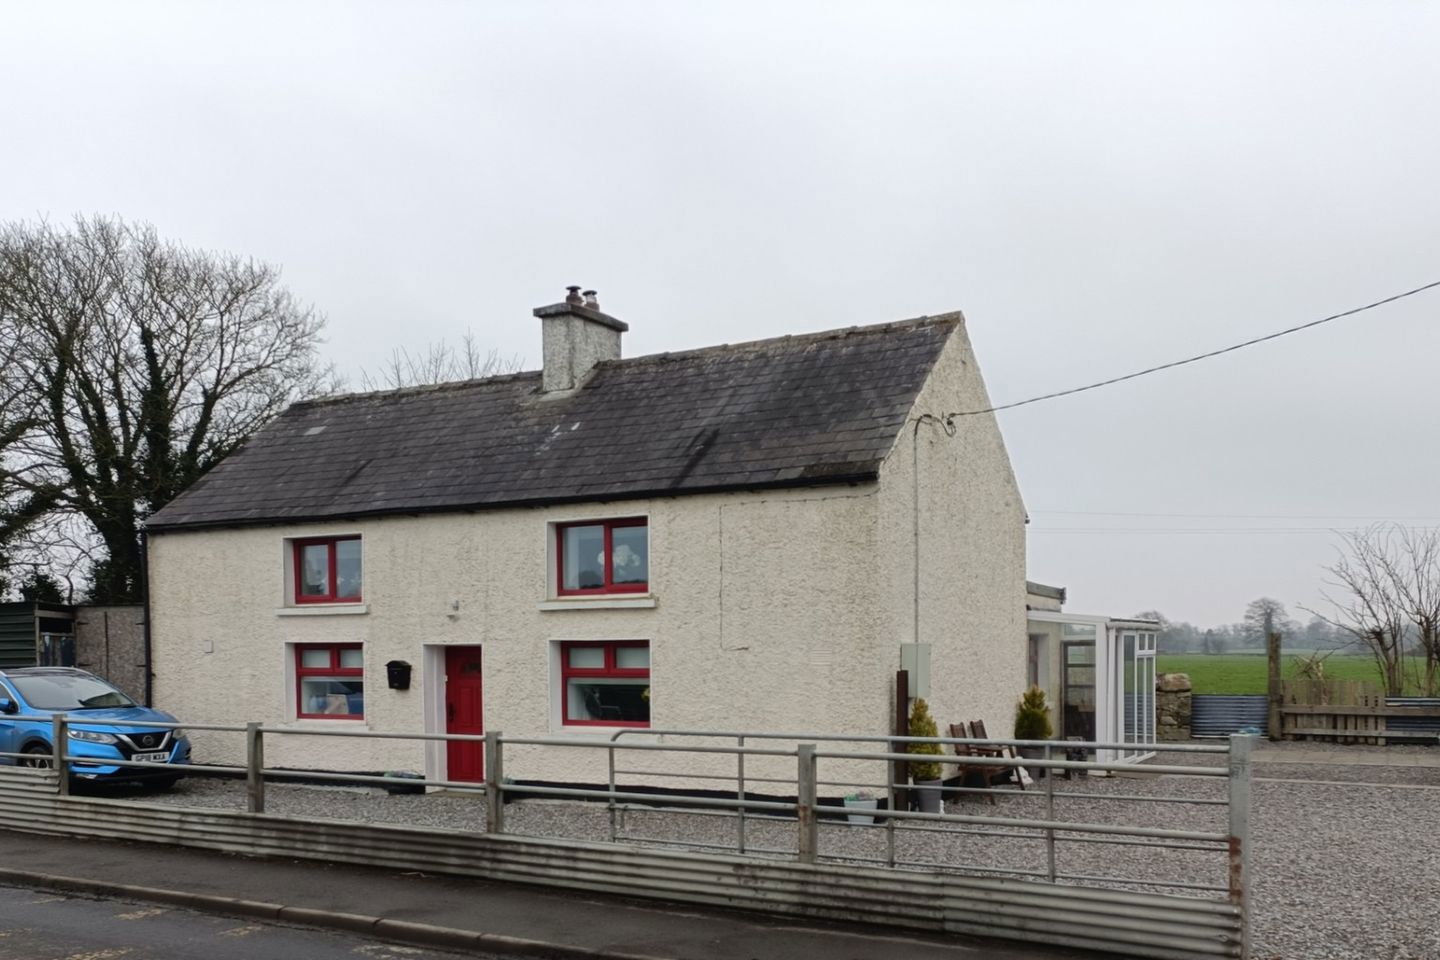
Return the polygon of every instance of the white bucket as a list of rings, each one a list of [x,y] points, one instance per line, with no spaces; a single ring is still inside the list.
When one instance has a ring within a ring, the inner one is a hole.
[[[873,811],[878,809],[878,799],[846,799],[844,803],[847,810],[866,810]],[[872,824],[876,821],[873,815],[850,813],[847,820],[852,824]]]

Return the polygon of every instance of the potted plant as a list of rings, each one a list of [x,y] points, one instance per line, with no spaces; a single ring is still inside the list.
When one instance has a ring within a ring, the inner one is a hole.
[[[878,800],[874,794],[867,790],[860,790],[844,796],[844,805],[847,810],[874,811],[878,808]],[[848,821],[852,824],[873,824],[875,820],[874,814],[858,813],[848,813]]]
[[[937,760],[919,760],[910,762],[910,775],[915,785],[921,812],[938,813],[942,810],[941,790],[942,766]],[[909,735],[915,737],[938,737],[938,728],[923,698],[916,697],[909,720]],[[907,753],[923,756],[942,756],[944,751],[939,743],[907,743]]]
[[[1023,693],[1016,705],[1014,723],[1014,738],[1018,740],[1048,740],[1054,735],[1045,690],[1038,686],[1032,686]],[[1045,751],[1043,747],[1019,747],[1020,755],[1027,759],[1043,759]],[[1045,768],[1030,766],[1029,771],[1032,780],[1045,775]]]

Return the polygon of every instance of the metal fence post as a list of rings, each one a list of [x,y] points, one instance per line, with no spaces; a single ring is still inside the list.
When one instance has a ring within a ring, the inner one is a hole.
[[[259,722],[248,722],[245,732],[246,751],[247,811],[252,814],[261,814],[265,813],[264,754],[263,736]]]
[[[885,820],[886,848],[886,865],[893,868],[896,864],[896,819],[892,814],[897,808],[897,799],[899,795],[892,780],[888,787],[887,806]],[[888,771],[892,765],[887,762],[885,766]]]
[[[1241,932],[1241,960],[1249,958],[1250,936],[1247,904],[1249,883],[1250,835],[1249,822],[1251,787],[1251,750],[1256,738],[1252,735],[1231,735],[1230,740],[1229,773],[1229,871],[1229,898],[1240,912]]]
[[[886,865],[892,868],[896,866],[896,837],[897,823],[894,814],[899,808],[900,799],[902,795],[897,785],[896,771],[904,769],[904,764],[886,761],[882,767],[886,775],[886,810],[885,821]],[[905,745],[891,741],[886,744],[886,749],[890,752],[899,752],[905,749]]]
[[[492,834],[504,834],[503,764],[502,747],[502,734],[498,731],[490,731],[485,733],[486,832]]]
[[[1052,883],[1056,882],[1056,846],[1055,831],[1054,827],[1048,827],[1046,833],[1047,879]],[[1041,771],[1045,779],[1046,817],[1048,821],[1054,822],[1055,818],[1054,799],[1054,777],[1055,771],[1047,766]],[[1043,759],[1048,762],[1052,759],[1052,748],[1048,741],[1044,748]]]
[[[615,742],[612,738],[607,749],[608,759],[608,788],[610,795],[607,801],[609,841],[613,843],[617,841],[617,832],[616,805],[614,795],[616,788],[616,771]]]
[[[737,736],[737,797],[740,805],[737,809],[737,852],[743,855],[746,851],[746,809],[744,805],[746,798],[745,755],[743,751],[746,739],[742,736]]]
[[[798,857],[801,862],[812,863],[816,861],[818,849],[816,744],[799,744],[797,748],[797,788]]]
[[[57,792],[59,796],[69,796],[69,775],[66,763],[66,746],[68,739],[68,716],[63,713],[52,714],[52,761],[54,770],[57,776]]]

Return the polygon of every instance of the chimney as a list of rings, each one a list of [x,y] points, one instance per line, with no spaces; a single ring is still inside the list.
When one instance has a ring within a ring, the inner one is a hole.
[[[628,325],[600,311],[595,290],[586,290],[582,296],[580,286],[570,286],[563,302],[533,309],[533,314],[542,321],[543,361],[542,393],[574,390],[581,386],[593,367],[603,360],[619,359],[621,352],[621,334],[628,330]]]

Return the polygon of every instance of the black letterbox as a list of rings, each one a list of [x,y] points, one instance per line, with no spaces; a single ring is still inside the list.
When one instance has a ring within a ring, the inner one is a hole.
[[[391,689],[406,690],[410,689],[412,668],[411,664],[405,661],[393,660],[386,664],[388,680],[388,685]]]

